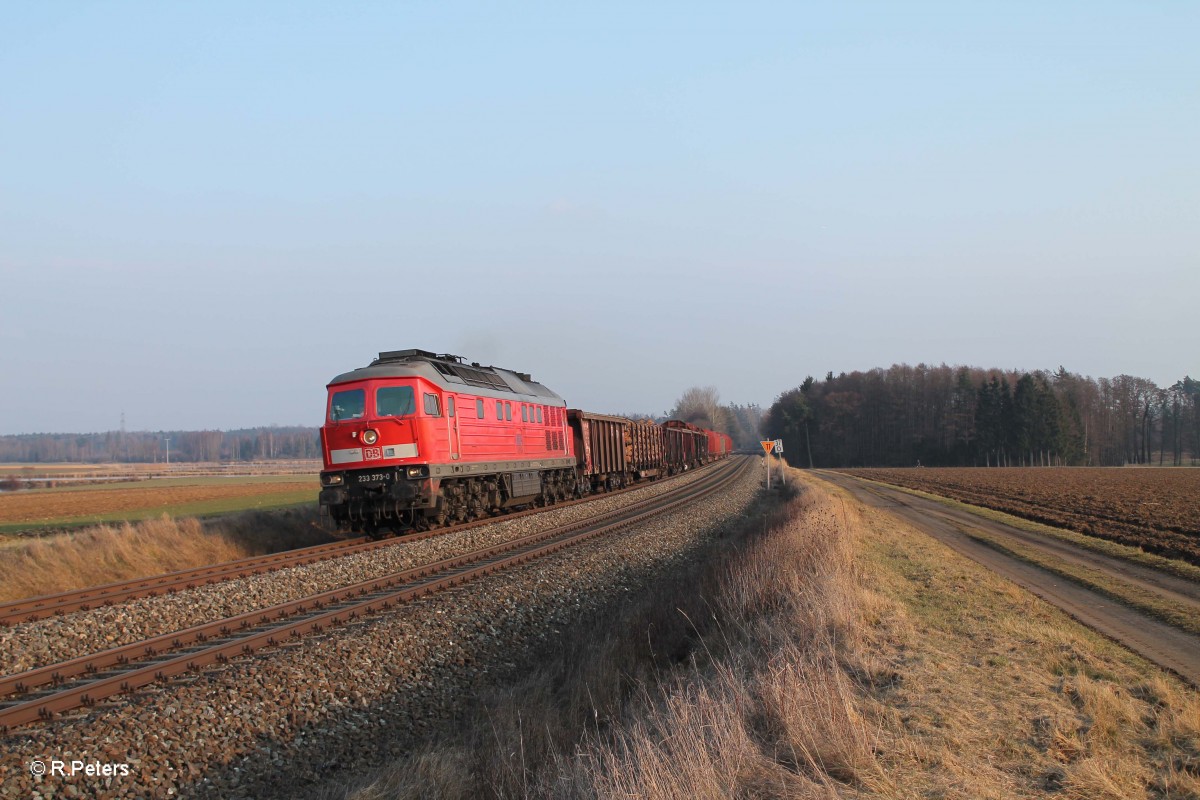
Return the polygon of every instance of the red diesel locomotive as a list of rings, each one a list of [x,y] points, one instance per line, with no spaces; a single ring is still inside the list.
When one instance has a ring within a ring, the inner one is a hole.
[[[378,535],[383,531],[423,530],[530,504],[546,504],[694,467],[731,453],[730,437],[674,420],[664,426],[567,409],[563,399],[524,373],[466,362],[460,357],[414,349],[384,352],[368,366],[337,376],[329,383],[326,416],[321,432],[324,467],[320,503],[341,529]]]

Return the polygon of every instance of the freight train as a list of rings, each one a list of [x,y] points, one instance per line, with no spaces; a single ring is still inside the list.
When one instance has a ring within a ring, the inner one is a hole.
[[[483,517],[524,506],[545,505],[692,469],[732,453],[731,437],[678,420],[657,423],[570,409],[561,397],[525,373],[467,362],[457,356],[412,349],[382,352],[367,366],[337,376],[329,383],[325,421],[320,431],[324,464],[319,503],[339,529],[378,537],[390,532],[424,530]]]

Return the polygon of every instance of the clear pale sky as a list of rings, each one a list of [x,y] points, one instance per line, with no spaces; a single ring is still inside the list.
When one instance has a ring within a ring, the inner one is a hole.
[[[691,3],[528,3],[7,3],[0,41],[0,433],[115,430],[124,411],[130,431],[321,423],[326,381],[388,349],[419,347],[530,372],[576,406],[607,412],[665,411],[689,385],[716,385],[724,401],[765,404],[809,375],[919,362],[1137,375],[1165,384],[1200,372],[1200,10],[1196,2],[719,4]]]

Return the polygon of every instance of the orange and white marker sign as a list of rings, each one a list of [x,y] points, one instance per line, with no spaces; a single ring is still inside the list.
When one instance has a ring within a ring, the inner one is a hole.
[[[767,476],[767,489],[770,490],[770,461],[769,456],[775,444],[774,439],[769,441],[759,441],[765,452],[764,462],[766,466]]]

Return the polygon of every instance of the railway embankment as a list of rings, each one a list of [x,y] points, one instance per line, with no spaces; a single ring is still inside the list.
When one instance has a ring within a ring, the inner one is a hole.
[[[758,496],[758,480],[751,469],[719,493],[647,521],[623,533],[598,537],[530,564],[415,601],[398,612],[378,614],[220,666],[46,723],[15,730],[3,736],[3,780],[17,787],[34,788],[23,766],[32,760],[63,756],[131,764],[131,777],[87,784],[87,794],[136,797],[165,795],[227,797],[291,796],[334,775],[342,782],[401,755],[468,706],[470,699],[505,676],[516,677],[529,667],[529,653],[549,653],[565,632],[583,623],[589,612],[637,593],[742,516]],[[572,512],[570,507],[527,519]],[[611,500],[631,503],[629,494]]]

